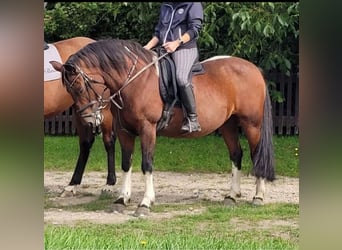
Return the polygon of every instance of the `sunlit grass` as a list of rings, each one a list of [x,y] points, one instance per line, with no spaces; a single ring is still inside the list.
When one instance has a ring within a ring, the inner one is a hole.
[[[179,139],[163,137],[158,137],[156,147],[154,159],[154,169],[160,171],[193,172],[222,173],[228,173],[231,169],[228,151],[221,136],[210,135],[205,137],[193,139]],[[78,137],[74,136],[60,136],[56,137],[50,136],[45,136],[44,141],[44,169],[51,170],[73,171],[76,164],[78,153]],[[298,136],[274,136],[273,140],[276,166],[276,174],[285,176],[298,177],[299,173],[299,140]],[[106,154],[101,137],[97,137],[94,144],[86,167],[86,171],[107,171]],[[242,169],[245,174],[251,172],[252,164],[249,155],[249,150],[247,140],[241,135],[241,143],[244,153],[242,165]],[[133,160],[133,169],[140,172],[141,156],[139,138],[136,139],[135,152]],[[116,144],[116,169],[121,170],[121,153],[118,141]]]

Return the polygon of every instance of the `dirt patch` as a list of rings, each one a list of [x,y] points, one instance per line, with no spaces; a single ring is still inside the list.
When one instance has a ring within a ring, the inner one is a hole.
[[[229,192],[231,179],[229,174],[189,174],[169,172],[160,172],[154,171],[154,184],[156,196],[155,204],[190,204],[205,200],[210,201],[222,201]],[[88,203],[97,199],[101,195],[106,179],[106,175],[101,172],[89,172],[85,173],[81,184],[78,188],[76,196],[66,197],[59,197],[71,178],[73,172],[62,172],[48,171],[44,173],[44,184],[46,196],[46,202],[52,202],[61,206],[64,206]],[[55,224],[73,224],[81,222],[103,223],[107,224],[120,223],[130,220],[137,219],[132,216],[138,204],[142,199],[144,191],[144,179],[142,173],[138,172],[132,172],[132,193],[131,202],[124,214],[109,213],[105,211],[88,212],[88,211],[77,212],[69,211],[62,209],[45,209],[44,214],[44,221]],[[266,183],[265,203],[299,203],[299,179],[277,176],[278,179],[272,183]],[[252,176],[242,176],[241,183],[241,188],[242,196],[238,202],[250,202],[255,194],[255,178]],[[201,213],[206,208],[195,208],[190,208],[183,211],[162,212],[152,213],[148,216],[152,219],[157,219],[170,218],[176,215]],[[117,173],[118,183],[111,189],[113,197],[116,197],[121,187],[121,173]]]

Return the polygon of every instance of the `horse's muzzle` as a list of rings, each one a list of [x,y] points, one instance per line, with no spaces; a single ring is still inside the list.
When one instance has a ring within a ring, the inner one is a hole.
[[[104,119],[104,117],[102,113],[99,110],[95,112],[90,114],[82,114],[81,116],[83,119],[84,124],[86,124],[93,129],[93,133],[98,133],[99,129],[98,129],[102,123]]]

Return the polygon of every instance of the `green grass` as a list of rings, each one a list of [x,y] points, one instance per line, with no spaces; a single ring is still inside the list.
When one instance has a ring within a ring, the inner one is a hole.
[[[179,139],[163,137],[158,137],[156,147],[154,159],[154,170],[163,171],[190,172],[225,173],[231,171],[231,164],[229,160],[229,154],[222,138],[218,136],[210,135],[205,137],[193,139]],[[44,141],[44,168],[47,170],[73,171],[78,157],[78,137],[74,136],[45,136]],[[299,149],[299,140],[298,136],[274,136],[273,140],[276,166],[276,174],[284,176],[295,177],[299,177]],[[86,167],[86,171],[107,171],[106,162],[106,155],[101,137],[97,137],[94,144]],[[244,173],[250,173],[252,166],[249,154],[249,147],[245,138],[241,135],[241,143],[244,153],[242,165],[242,169]],[[139,137],[136,139],[135,152],[133,160],[133,170],[140,171],[141,157]],[[119,143],[116,141],[116,169],[120,170],[121,157]]]
[[[163,220],[136,219],[122,224],[108,225],[100,225],[84,223],[72,226],[60,226],[45,224],[44,234],[45,249],[298,249],[299,239],[299,230],[298,226],[299,216],[299,204],[270,204],[263,207],[253,207],[247,204],[234,208],[227,208],[217,204],[211,203],[210,207],[203,213],[195,215],[185,215]]]

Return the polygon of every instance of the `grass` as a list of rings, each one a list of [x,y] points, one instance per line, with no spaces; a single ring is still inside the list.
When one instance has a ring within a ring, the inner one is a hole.
[[[179,139],[163,137],[158,137],[156,147],[154,159],[154,170],[163,171],[190,172],[225,173],[231,170],[231,166],[228,152],[223,140],[220,136],[209,135],[205,137],[194,139]],[[78,146],[78,137],[74,136],[45,136],[44,141],[44,169],[49,170],[73,171],[76,163],[79,149]],[[276,166],[276,174],[284,176],[295,177],[299,177],[299,141],[298,136],[274,136],[273,140]],[[94,144],[86,167],[86,171],[106,171],[106,155],[101,137],[97,137]],[[242,169],[244,173],[250,172],[252,165],[249,156],[249,150],[247,140],[241,135],[241,143],[244,153],[242,165]],[[141,158],[139,137],[137,138],[135,148],[135,154],[133,160],[133,170],[140,171]],[[116,142],[116,169],[119,170],[121,161],[120,148],[118,142]]]
[[[45,224],[45,249],[298,249],[299,235],[298,223],[299,219],[299,206],[294,204],[272,204],[261,207],[252,207],[248,205],[242,205],[237,208],[227,208],[220,205],[211,203],[210,207],[201,214],[193,215],[183,215],[161,221],[159,220],[137,219],[121,224],[109,225],[99,225],[84,223],[73,226],[58,226],[49,224]]]

